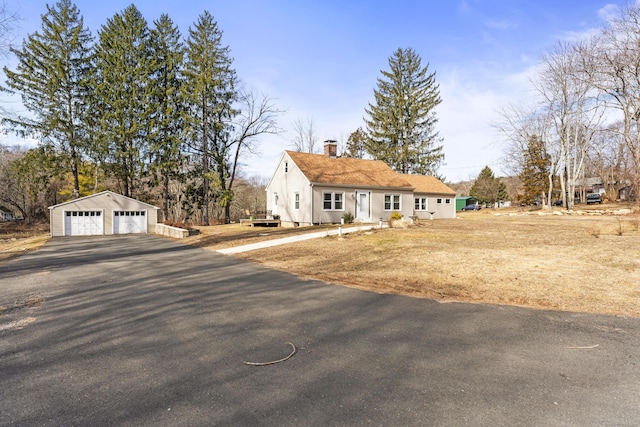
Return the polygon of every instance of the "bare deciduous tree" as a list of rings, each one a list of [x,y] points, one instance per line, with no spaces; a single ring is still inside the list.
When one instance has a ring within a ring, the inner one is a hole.
[[[550,163],[547,178],[548,185],[546,193],[540,195],[543,202],[549,209],[551,206],[554,178],[557,174],[560,161],[560,150],[557,144],[552,144],[552,120],[547,111],[540,110],[533,106],[527,107],[511,105],[500,111],[501,121],[494,125],[506,140],[505,155],[504,163],[507,170],[514,176],[519,176],[524,172],[531,141],[539,141],[544,144],[544,151],[547,155]]]
[[[0,5],[0,55],[7,55],[11,46],[11,44],[15,37],[15,31],[18,20],[20,19],[17,13],[9,8],[7,2],[3,1]]]
[[[592,40],[593,48],[588,53],[596,67],[588,71],[595,85],[605,96],[606,106],[617,110],[622,120],[622,126],[615,130],[623,139],[635,166],[632,178],[634,192],[637,196],[640,186],[640,71],[640,31],[640,5],[634,4],[622,9],[618,17],[603,29],[601,33]]]
[[[317,150],[318,139],[316,132],[315,124],[312,118],[303,119],[301,118],[296,118],[291,125],[291,131],[293,135],[291,142],[295,151],[313,153]]]
[[[262,135],[277,134],[280,130],[277,125],[277,117],[281,112],[266,95],[260,97],[253,92],[247,91],[240,94],[240,111],[234,122],[233,127],[236,131],[230,141],[234,147],[233,158],[229,160],[229,173],[228,178],[220,177],[220,182],[224,185],[221,205],[225,212],[225,222],[230,222],[230,211],[233,198],[233,187],[239,164],[241,152],[246,151],[250,152],[254,151],[256,138]]]
[[[583,45],[559,44],[555,50],[543,58],[542,71],[533,83],[541,99],[541,108],[548,114],[553,126],[554,133],[549,141],[558,146],[561,165],[560,182],[565,204],[571,210],[574,205],[576,180],[583,175],[587,151],[603,121],[605,110],[590,74],[597,64],[584,52],[589,50]]]
[[[596,139],[588,153],[589,165],[591,173],[601,179],[605,189],[607,197],[611,200],[615,200],[620,197],[620,192],[628,186],[632,179],[634,171],[632,158],[629,154],[627,145],[623,139],[621,129],[624,125],[619,122],[611,125],[596,135]]]

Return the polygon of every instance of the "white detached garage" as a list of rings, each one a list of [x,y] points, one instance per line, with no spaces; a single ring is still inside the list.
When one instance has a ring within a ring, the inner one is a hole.
[[[108,235],[115,234],[148,233],[154,232],[157,221],[157,212],[159,208],[143,202],[109,191],[104,191],[96,194],[80,198],[49,207],[50,213],[50,228],[52,236]]]

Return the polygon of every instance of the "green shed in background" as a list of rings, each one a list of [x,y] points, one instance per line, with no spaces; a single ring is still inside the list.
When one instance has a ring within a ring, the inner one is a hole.
[[[468,196],[464,196],[466,197],[456,197],[456,211],[462,211],[465,206],[477,204],[477,200],[475,198]]]

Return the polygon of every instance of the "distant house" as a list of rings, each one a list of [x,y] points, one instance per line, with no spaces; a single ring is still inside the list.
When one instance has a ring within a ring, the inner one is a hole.
[[[284,152],[267,187],[267,210],[271,211],[271,215],[279,217],[283,226],[307,225],[326,223],[339,223],[346,213],[352,214],[357,222],[370,222],[387,221],[393,212],[398,212],[407,218],[415,216],[426,217],[428,211],[437,212],[440,217],[455,217],[454,205],[451,201],[452,213],[438,209],[438,195],[442,205],[448,196],[452,201],[456,192],[438,186],[438,192],[432,194],[428,192],[437,185],[430,179],[419,185],[425,190],[416,197],[427,199],[419,207],[420,215],[416,215],[414,192],[416,186],[404,175],[396,173],[383,161],[336,157],[337,145],[329,140],[325,145],[324,155],[288,151]]]
[[[581,194],[594,193],[605,194],[605,187],[601,178],[597,177],[586,177],[584,178],[579,178],[574,181],[576,197],[580,197]]]
[[[577,200],[586,200],[586,195],[590,193],[597,193],[602,196],[606,195],[619,200],[627,200],[634,197],[630,181],[625,179],[621,180],[614,180],[605,182],[599,177],[587,177],[585,178],[580,178],[575,180],[575,191],[574,195]]]
[[[13,213],[8,211],[9,210],[0,209],[0,221],[11,221],[15,219],[16,219]]]

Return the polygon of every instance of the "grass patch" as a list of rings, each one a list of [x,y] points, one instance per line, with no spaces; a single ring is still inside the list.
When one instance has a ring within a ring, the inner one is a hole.
[[[461,214],[459,219],[428,221],[420,221],[413,227],[376,230],[311,240],[238,254],[237,256],[301,276],[381,293],[392,293],[450,301],[464,301],[516,305],[536,308],[617,315],[640,316],[640,259],[636,256],[640,251],[640,235],[638,214],[623,216],[593,215],[507,215],[495,216],[490,210]],[[231,224],[218,226],[198,227],[200,234],[180,241],[213,250],[337,227],[329,226],[290,229],[250,227]],[[40,246],[48,240],[48,234],[42,230],[14,230],[12,235],[0,226],[0,262]]]
[[[640,263],[635,255],[640,251],[640,236],[628,220],[605,216],[594,217],[546,216],[509,216],[475,215],[462,219],[423,221],[407,229],[388,229],[352,235],[341,238],[332,237],[244,253],[237,256],[303,276],[382,293],[394,293],[431,298],[515,305],[558,310],[640,316],[640,307],[637,303],[637,296],[640,292]],[[620,227],[624,227],[624,234],[619,233]]]
[[[29,224],[25,224],[19,221],[13,222],[4,222],[0,223],[0,263],[16,257],[29,251],[37,249],[49,240],[49,227],[48,223]]]

